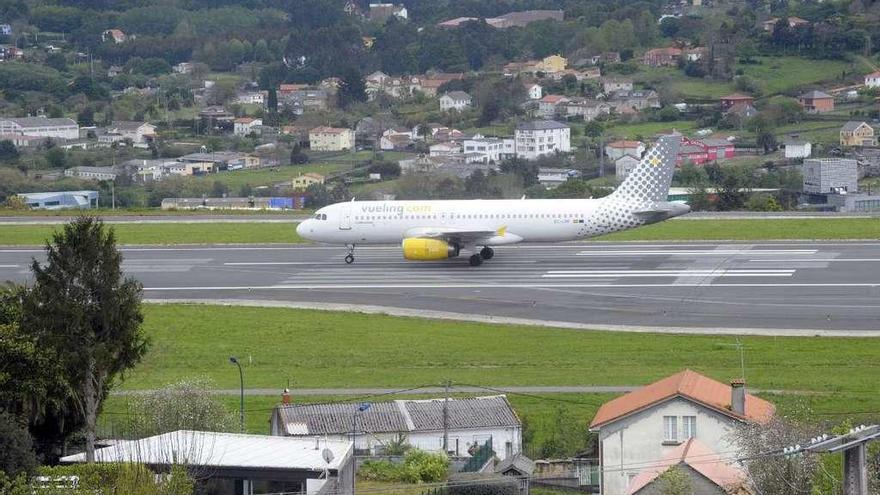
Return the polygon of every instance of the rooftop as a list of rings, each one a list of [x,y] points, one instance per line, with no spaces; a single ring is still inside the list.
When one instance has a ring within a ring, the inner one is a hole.
[[[842,131],[852,132],[856,130],[860,127],[867,124],[870,128],[870,125],[863,121],[847,121],[842,127]]]
[[[740,486],[745,480],[745,474],[739,469],[726,462],[716,453],[707,446],[698,440],[691,438],[686,442],[670,450],[657,465],[649,467],[637,475],[631,482],[627,490],[627,495],[633,495],[659,477],[671,467],[682,464],[687,465],[711,481],[716,485],[723,488]]]
[[[603,404],[592,421],[590,427],[597,428],[675,397],[683,397],[721,413],[738,419],[765,423],[775,412],[775,405],[750,394],[746,394],[745,414],[741,416],[731,411],[731,386],[709,378],[688,369],[678,373],[638,389]]]
[[[11,121],[21,127],[39,127],[76,126],[77,124],[74,120],[67,118],[26,117],[22,118],[8,118],[0,117],[0,121]]]
[[[569,129],[569,125],[550,120],[544,120],[542,121],[534,121],[521,123],[517,125],[516,130],[542,130],[565,129]]]
[[[451,91],[444,95],[455,100],[470,100],[471,96],[467,93],[463,91]]]
[[[819,99],[834,98],[828,94],[817,90],[813,90],[803,94],[799,97],[805,99]]]
[[[401,400],[372,403],[368,409],[358,414],[358,427],[367,432],[389,432],[438,431],[443,429],[443,418],[444,398],[423,400]],[[351,432],[353,415],[360,405],[356,403],[332,403],[334,404],[280,405],[276,410],[288,435],[306,435],[347,434]],[[520,422],[504,395],[449,399],[448,404],[448,428],[461,429],[495,427],[520,427]]]
[[[350,129],[344,128],[337,128],[325,126],[320,126],[310,130],[310,133],[333,134],[341,134],[350,131]]]
[[[322,439],[318,440],[287,437],[181,430],[138,440],[129,441],[94,451],[97,462],[138,462],[150,465],[168,465],[173,464],[199,466],[274,469],[295,469],[320,471],[326,468],[338,469],[351,451],[351,442],[346,441]],[[62,463],[85,463],[85,452],[60,458]],[[329,463],[325,462],[322,454],[325,448],[333,452],[333,460]]]

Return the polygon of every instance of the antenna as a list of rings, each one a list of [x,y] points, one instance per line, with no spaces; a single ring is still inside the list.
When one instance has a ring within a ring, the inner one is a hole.
[[[741,373],[741,378],[745,383],[746,379],[745,371],[744,356],[745,346],[741,340],[740,337],[736,337],[735,343],[724,343],[718,344],[721,346],[732,347],[736,348],[739,352],[740,357]]]

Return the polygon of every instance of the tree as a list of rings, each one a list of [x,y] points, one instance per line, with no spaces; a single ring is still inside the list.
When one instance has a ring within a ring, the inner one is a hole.
[[[46,246],[46,264],[34,260],[31,267],[35,284],[23,299],[22,326],[35,334],[42,343],[55,350],[71,393],[81,407],[78,412],[83,422],[87,460],[93,463],[98,412],[114,380],[138,363],[147,351],[148,341],[142,330],[141,285],[131,278],[122,279],[122,254],[116,247],[115,235],[112,229],[106,229],[102,221],[91,217],[82,216],[65,225]]]
[[[340,86],[337,93],[338,103],[340,107],[347,108],[355,103],[366,101],[366,88],[364,79],[358,70],[353,67],[345,67],[340,72]]]
[[[94,114],[94,109],[89,105],[83,108],[77,115],[77,121],[79,125],[87,127],[95,125]]]
[[[660,475],[657,479],[659,486],[661,495],[693,495],[694,491],[692,482],[686,471],[682,468],[678,466],[672,466]]]
[[[142,438],[180,430],[211,431],[234,431],[237,427],[237,416],[230,413],[218,396],[212,393],[213,385],[210,381],[203,379],[179,381],[145,395],[139,396],[128,402],[127,407],[128,411],[121,433],[126,438]]]
[[[32,474],[37,464],[37,460],[34,452],[31,438],[29,433],[25,427],[21,425],[19,419],[6,412],[0,412],[0,471],[14,477],[21,473]]]
[[[268,90],[267,95],[267,107],[269,111],[273,113],[277,112],[278,108],[277,90],[273,87]]]
[[[295,143],[291,151],[290,158],[290,163],[298,165],[305,164],[309,162],[309,156],[303,152],[300,143]]]
[[[56,168],[65,168],[67,161],[67,154],[63,148],[57,147],[53,147],[47,151],[45,156],[46,160],[51,167]]]
[[[0,161],[13,162],[17,160],[20,155],[14,143],[10,140],[0,140]]]

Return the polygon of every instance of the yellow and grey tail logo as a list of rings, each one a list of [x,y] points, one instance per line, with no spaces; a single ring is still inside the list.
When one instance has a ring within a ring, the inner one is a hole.
[[[655,157],[654,157],[650,159],[649,162],[651,165],[656,167],[657,166],[661,163],[661,160],[659,158]]]

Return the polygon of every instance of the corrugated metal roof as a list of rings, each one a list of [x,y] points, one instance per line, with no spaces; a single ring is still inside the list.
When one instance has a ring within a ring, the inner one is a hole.
[[[98,462],[137,462],[154,465],[164,465],[177,464],[223,468],[295,469],[317,471],[327,468],[336,470],[352,449],[351,442],[341,440],[309,439],[286,437],[180,430],[95,450],[95,457]],[[85,453],[62,457],[62,463],[76,463],[85,462]],[[323,458],[324,449],[329,449],[333,454],[333,459],[328,465]]]
[[[357,413],[357,432],[392,433],[443,430],[443,399],[403,400],[372,403],[368,409]],[[331,404],[282,405],[276,408],[287,435],[349,434],[353,431],[355,414],[359,405],[355,403],[337,403]],[[483,397],[450,399],[448,403],[448,428],[453,429],[496,427],[518,427],[521,423],[504,395]]]

